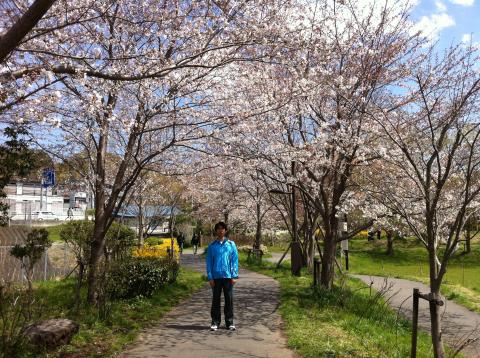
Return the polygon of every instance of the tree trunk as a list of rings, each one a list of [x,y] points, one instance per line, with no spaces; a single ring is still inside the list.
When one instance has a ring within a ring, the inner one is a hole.
[[[322,262],[322,268],[321,272],[320,283],[324,288],[331,289],[333,284],[334,276],[334,266],[336,249],[336,245],[335,238],[332,233],[326,233],[324,243],[324,248]]]
[[[310,269],[312,269],[313,265],[313,260],[315,251],[313,235],[312,230],[310,225],[306,228],[305,235],[306,246],[305,255],[305,262],[306,266]]]
[[[56,0],[36,0],[8,31],[1,36],[0,37],[0,63],[2,63],[5,59],[20,43],[27,33],[31,31],[45,14],[51,7]]]
[[[465,253],[471,253],[471,237],[470,232],[468,229],[466,232],[465,241],[466,245],[465,249]]]
[[[106,173],[105,169],[106,165],[106,157],[108,141],[108,121],[104,121],[102,128],[102,133],[100,134],[96,160],[95,187],[95,218],[93,236],[90,253],[87,283],[88,287],[87,300],[90,304],[97,304],[97,276],[98,264],[103,251],[107,222],[107,218],[105,209],[106,205],[105,181]]]
[[[100,220],[99,221],[97,217],[95,221],[94,232],[94,237],[91,246],[91,250],[89,264],[87,283],[88,285],[87,301],[91,304],[96,304],[98,299],[97,290],[97,279],[99,262],[103,252],[104,247],[105,235],[105,228],[106,224],[105,219]]]
[[[444,358],[446,357],[443,345],[442,333],[441,328],[441,313],[438,305],[434,302],[430,302],[429,305],[430,309],[431,325],[431,332],[432,342],[433,348],[434,358]],[[436,299],[440,297],[438,290],[435,292],[431,291]]]
[[[227,211],[225,211],[224,214],[224,222],[227,226],[228,227],[229,212]]]
[[[313,269],[315,253],[315,246],[314,233],[310,233],[310,238],[309,236],[310,243],[310,247],[309,258],[308,267],[311,269]]]
[[[33,292],[33,283],[32,285],[33,279],[33,267],[28,267],[26,270],[26,275],[28,290],[30,296]]]
[[[84,276],[84,269],[85,265],[84,265],[83,261],[78,261],[79,269],[79,271],[75,293],[75,307],[78,312],[78,310],[80,305],[81,297],[81,288]]]
[[[436,251],[434,235],[431,227],[427,226],[428,240],[429,269],[430,283],[430,290],[434,297],[435,298],[440,298],[439,293],[441,282],[441,277],[439,277],[439,267],[436,260]],[[445,358],[445,353],[443,345],[441,327],[441,321],[440,310],[435,302],[429,302],[431,325],[431,334],[434,356],[434,358]]]
[[[169,228],[169,232],[171,237],[173,238],[173,230],[175,222],[174,212],[173,203],[170,211]]]
[[[262,228],[261,217],[261,207],[260,203],[257,202],[256,207],[256,230],[254,248],[256,249],[260,249],[261,239],[261,232]]]
[[[386,231],[387,243],[387,250],[386,254],[389,256],[392,256],[394,252],[393,246],[394,236],[393,231],[389,230]]]
[[[143,201],[141,198],[139,203],[138,220],[138,243],[140,247],[142,247],[144,243],[144,222],[143,205]]]

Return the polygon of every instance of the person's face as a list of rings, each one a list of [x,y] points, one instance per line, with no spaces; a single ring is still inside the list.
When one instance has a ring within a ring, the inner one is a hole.
[[[219,227],[218,229],[217,227],[216,234],[219,239],[221,239],[225,236],[226,232],[226,229],[222,227]]]

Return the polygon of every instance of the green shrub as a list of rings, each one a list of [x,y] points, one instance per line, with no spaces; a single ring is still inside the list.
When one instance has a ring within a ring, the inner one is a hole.
[[[152,295],[154,291],[160,288],[166,283],[175,281],[178,273],[178,263],[166,260],[160,260],[156,258],[144,258],[132,257],[113,263],[107,274],[107,295],[113,299],[121,299],[132,298],[138,296],[143,296],[148,297]]]
[[[162,245],[164,242],[164,240],[160,238],[156,237],[150,237],[146,239],[145,238],[144,244],[148,246]]]
[[[64,224],[60,231],[60,239],[69,245],[75,257],[78,267],[77,283],[75,291],[75,303],[77,310],[80,303],[80,293],[82,284],[87,271],[88,263],[93,236],[94,226],[94,222],[87,220],[80,220],[76,221],[71,221]]]
[[[23,245],[16,244],[10,251],[10,255],[18,259],[21,263],[22,268],[25,269],[29,292],[33,291],[32,284],[35,264],[40,260],[52,243],[48,237],[48,231],[42,228],[43,229],[33,229],[27,236]]]
[[[95,209],[91,208],[89,210],[88,208],[85,212],[86,217],[91,216],[95,216]]]
[[[93,221],[85,220],[81,220],[77,221],[71,221],[62,225],[60,232],[60,238],[73,246],[77,260],[83,256],[83,257],[88,259],[90,252],[90,247],[92,243],[95,223]],[[115,260],[130,255],[132,246],[135,244],[135,232],[127,226],[116,222],[113,222],[107,232],[105,242],[105,247],[108,258]]]
[[[113,260],[122,259],[130,256],[132,247],[135,245],[135,240],[136,236],[134,231],[129,227],[125,225],[115,222],[113,222],[107,232],[105,244],[107,251],[109,255]]]
[[[176,282],[179,272],[180,267],[179,263],[175,260],[168,260],[167,263],[168,272],[169,276],[168,277],[168,281],[169,283],[173,283]]]
[[[94,222],[86,220],[77,220],[75,221],[71,221],[64,224],[62,226],[59,233],[61,240],[71,245],[72,248],[76,257],[77,261],[83,261],[85,265],[90,255],[90,247],[93,238]]]

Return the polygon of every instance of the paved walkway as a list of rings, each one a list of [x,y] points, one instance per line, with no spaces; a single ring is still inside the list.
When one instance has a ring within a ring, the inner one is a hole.
[[[286,347],[286,340],[281,333],[281,320],[277,309],[279,304],[279,286],[277,282],[269,277],[241,269],[240,278],[235,287],[234,299],[236,332],[231,332],[222,327],[216,332],[209,332],[210,318],[211,290],[208,285],[167,313],[158,325],[150,328],[141,333],[137,342],[122,353],[120,357],[150,357],[205,358],[214,356],[223,357],[267,357],[284,358],[297,356]],[[181,260],[181,265],[204,272],[204,257],[191,255],[191,250],[186,250]]]
[[[465,348],[462,352],[465,356],[475,358],[480,357],[480,315],[469,310],[468,309],[449,300],[446,300],[446,304],[441,307],[443,316],[442,321],[442,328],[445,342],[454,347],[458,346],[468,339],[477,339],[477,341]],[[386,296],[391,306],[407,318],[411,320],[412,316],[412,294],[414,288],[418,288],[421,292],[425,293],[429,292],[429,288],[425,285],[421,283],[402,279],[381,277],[364,275],[351,275],[360,279],[377,290],[388,289]],[[419,327],[429,332],[430,330],[430,315],[427,301],[420,299],[419,310]]]

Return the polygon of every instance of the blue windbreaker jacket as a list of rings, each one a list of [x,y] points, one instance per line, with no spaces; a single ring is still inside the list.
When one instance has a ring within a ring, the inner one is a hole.
[[[208,247],[206,261],[208,280],[224,278],[238,278],[238,253],[237,248],[234,242],[225,238],[221,244],[218,240],[213,241]]]

